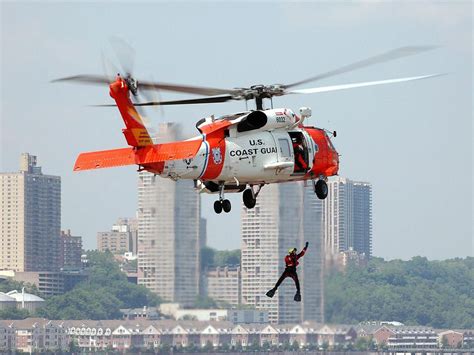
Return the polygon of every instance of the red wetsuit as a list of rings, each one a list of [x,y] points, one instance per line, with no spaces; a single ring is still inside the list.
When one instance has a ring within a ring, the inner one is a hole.
[[[299,265],[298,259],[304,256],[307,249],[306,247],[298,254],[294,253],[286,256],[284,260],[285,260],[286,268],[277,282],[274,288],[276,290],[286,277],[291,277],[295,283],[297,289],[297,293],[300,294],[300,286],[298,276],[295,268]]]
[[[295,158],[295,162],[296,164],[298,169],[295,169],[295,171],[306,171],[308,167],[307,163],[306,162],[303,157],[304,151],[303,149],[298,143],[294,142],[293,145],[294,152]]]

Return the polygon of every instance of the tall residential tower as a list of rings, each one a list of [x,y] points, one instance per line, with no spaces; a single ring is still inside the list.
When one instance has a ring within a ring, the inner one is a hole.
[[[61,192],[61,177],[43,174],[40,167],[36,163],[36,156],[22,153],[20,163],[20,171],[15,173],[0,173],[0,185],[1,189],[0,200],[0,270],[29,271],[59,271],[60,256]]]
[[[138,283],[144,285],[167,301],[176,302],[188,306],[194,303],[199,292],[199,269],[200,241],[203,237],[200,232],[200,195],[194,188],[192,181],[182,180],[175,182],[169,179],[164,179],[147,172],[140,172],[138,186],[138,262],[139,274]],[[159,127],[160,135],[164,135],[171,139],[177,138],[178,127],[173,124],[164,124]]]
[[[360,254],[364,254],[366,258],[370,258],[372,251],[372,187],[370,183],[353,181],[349,179],[341,177],[333,177],[328,182],[328,187],[329,191],[327,199],[324,202],[323,222],[325,230],[325,237],[326,259],[335,259],[340,252],[349,250],[353,250]]]
[[[305,187],[302,182],[267,185],[263,188],[258,198],[254,210],[243,207],[242,216],[242,303],[253,306],[258,309],[268,311],[270,321],[274,323],[297,323],[304,320],[323,321],[323,303],[322,299],[323,289],[323,239],[321,222],[322,205],[315,195],[311,186]],[[272,288],[285,267],[284,260],[289,248],[297,247],[300,251],[306,240],[310,244],[307,254],[301,259],[298,271],[301,286],[302,303],[294,302],[295,287],[291,278],[286,279],[273,298],[266,297],[265,292]]]

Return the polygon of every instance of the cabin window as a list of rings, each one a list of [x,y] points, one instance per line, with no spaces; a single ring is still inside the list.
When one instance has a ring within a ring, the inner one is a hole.
[[[288,140],[283,138],[279,138],[278,141],[279,143],[280,153],[282,157],[290,157],[291,155],[290,148]]]

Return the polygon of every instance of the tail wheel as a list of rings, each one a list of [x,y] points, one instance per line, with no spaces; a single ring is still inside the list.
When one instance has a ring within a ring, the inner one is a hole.
[[[327,197],[328,193],[328,188],[327,183],[323,180],[318,180],[315,185],[315,187],[314,189],[316,194],[319,199],[324,199]]]
[[[222,212],[223,208],[223,206],[220,201],[215,201],[214,204],[214,209],[215,213],[220,214]]]
[[[256,203],[256,198],[254,198],[254,197],[251,190],[250,189],[246,189],[243,193],[243,201],[245,206],[249,209],[251,209],[255,207]]]
[[[231,202],[227,199],[226,199],[222,201],[222,209],[225,211],[223,212],[229,213],[231,210]]]

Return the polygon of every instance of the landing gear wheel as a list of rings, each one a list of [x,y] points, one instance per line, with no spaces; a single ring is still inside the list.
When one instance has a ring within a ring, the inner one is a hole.
[[[319,199],[324,199],[326,198],[328,194],[328,190],[327,183],[323,180],[318,180],[315,185],[315,187],[314,189],[316,194]]]
[[[246,189],[243,193],[243,201],[245,206],[249,209],[251,209],[255,207],[256,203],[256,198],[254,198],[254,197],[251,190],[250,189]]]
[[[231,210],[231,202],[227,199],[226,199],[222,201],[222,205],[221,205],[223,210],[225,211],[223,212],[229,213]]]
[[[223,208],[221,201],[215,201],[214,204],[214,209],[215,213],[220,214],[222,212]]]

